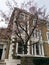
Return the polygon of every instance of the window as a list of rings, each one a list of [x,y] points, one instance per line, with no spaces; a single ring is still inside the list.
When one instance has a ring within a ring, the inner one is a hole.
[[[41,30],[36,29],[38,30],[36,30],[35,28],[34,33],[34,38],[38,38],[38,39],[42,40],[42,37]]]
[[[23,30],[19,27],[18,27],[20,35],[21,34],[23,33]]]
[[[47,24],[47,28],[49,31],[49,21]]]
[[[37,25],[36,24],[36,19],[34,19],[33,22],[33,26]]]
[[[39,55],[39,44],[36,44],[36,55]]]
[[[40,43],[36,44],[33,44],[32,47],[32,54],[36,56],[36,55],[43,56],[44,56],[43,48],[43,44],[38,44]]]
[[[47,32],[47,37],[48,43],[49,45],[49,32]]]
[[[24,46],[22,42],[21,44],[20,40],[17,44],[16,42],[16,52],[18,55],[21,54],[27,54],[27,45],[24,44]]]
[[[25,19],[25,14],[23,13],[22,12],[19,16],[19,20],[22,21],[26,20]]]
[[[18,42],[18,54],[23,54],[23,46],[21,42]]]
[[[39,45],[37,44],[33,44],[33,55],[39,55]]]

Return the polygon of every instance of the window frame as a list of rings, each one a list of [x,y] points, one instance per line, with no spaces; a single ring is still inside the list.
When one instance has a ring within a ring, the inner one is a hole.
[[[47,30],[49,30],[49,21],[47,24]]]
[[[32,45],[32,54],[33,56],[41,56],[41,57],[44,56],[44,52],[43,53],[44,49],[42,48],[43,47],[43,44],[40,44],[38,43],[38,54],[37,54],[37,48],[36,48],[36,44],[34,44],[34,46]],[[34,47],[34,48],[33,48]]]
[[[19,18],[20,21],[24,21],[25,19],[25,13],[20,13]]]
[[[49,32],[46,33],[48,44],[49,44],[48,36]]]
[[[33,26],[37,25],[36,24],[36,19],[33,19]]]

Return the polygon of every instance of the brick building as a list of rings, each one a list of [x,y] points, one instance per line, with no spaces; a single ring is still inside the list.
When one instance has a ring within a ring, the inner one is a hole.
[[[35,29],[33,33],[35,34],[32,34],[27,44],[28,44],[27,49],[27,53],[24,52],[23,46],[21,42],[19,41],[20,42],[15,41],[17,40],[17,37],[19,39],[17,35],[16,35],[15,31],[17,31],[16,26],[16,21],[20,22],[23,21],[23,24],[26,20],[27,22],[27,29],[28,33],[27,31],[28,35],[31,31],[30,31],[32,27],[31,28],[31,24],[34,26],[36,22],[36,16],[35,16],[28,12],[24,10],[18,9],[20,8],[15,8],[12,14],[7,28],[3,29],[5,28],[0,29],[0,61],[1,59],[0,64],[4,65],[4,64],[9,65],[13,64],[11,65],[28,65],[26,64],[30,65],[34,65],[33,60],[34,59],[36,59],[37,62],[37,59],[40,60],[40,64],[39,62],[40,65],[42,58],[45,64],[46,60],[48,60],[49,56],[49,22],[44,19],[38,18],[39,23],[38,23],[36,28]],[[20,28],[22,39],[26,39],[26,34],[23,32],[22,31]],[[47,65],[49,64],[47,61]],[[46,24],[44,23],[47,22]],[[31,22],[33,23],[30,23]],[[24,25],[23,26],[24,28]]]

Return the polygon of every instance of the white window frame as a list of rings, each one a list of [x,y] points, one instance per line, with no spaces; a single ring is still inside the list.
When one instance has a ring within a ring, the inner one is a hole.
[[[47,28],[49,31],[49,21],[47,24]]]
[[[16,43],[16,54],[19,54],[18,51],[18,44],[20,43]],[[24,54],[23,50],[22,53],[23,54]],[[21,55],[22,54],[20,54],[20,55]]]
[[[48,43],[49,45],[49,41],[48,36],[49,32],[46,33]]]
[[[33,26],[37,25],[36,24],[36,19],[33,19]]]
[[[36,32],[36,30],[35,28],[34,33],[34,37],[39,39],[40,36],[40,41],[42,41],[42,39],[41,30],[38,31],[38,28]],[[37,38],[36,36],[37,34]]]
[[[36,50],[36,44],[34,44],[34,51],[33,48],[33,44],[32,47],[32,55],[37,56],[41,56],[41,57],[45,55],[44,54],[43,44],[39,44],[38,47],[39,45],[39,54],[37,55]]]

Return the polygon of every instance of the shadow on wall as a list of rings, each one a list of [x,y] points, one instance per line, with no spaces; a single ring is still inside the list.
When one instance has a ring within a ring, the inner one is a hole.
[[[33,61],[34,65],[49,65],[49,58],[33,58]]]
[[[21,65],[49,65],[49,58],[41,57],[22,57],[21,60]]]

